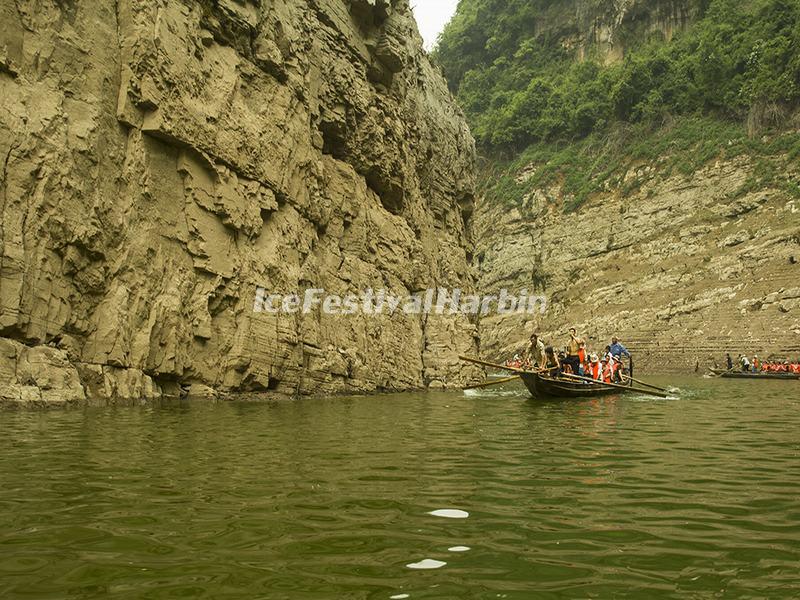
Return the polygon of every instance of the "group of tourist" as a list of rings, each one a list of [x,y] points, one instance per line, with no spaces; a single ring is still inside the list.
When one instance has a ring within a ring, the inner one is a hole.
[[[738,358],[736,362],[742,372],[767,373],[785,373],[800,374],[800,361],[791,362],[787,359],[783,361],[769,360],[764,361],[760,360],[758,356],[754,355],[752,361],[748,356],[741,354]],[[730,354],[726,353],[726,364],[728,371],[734,370],[734,362]]]
[[[622,359],[632,357],[627,349],[619,341],[617,337],[613,337],[610,345],[606,346],[602,353],[591,352],[587,349],[585,340],[579,337],[575,328],[570,328],[566,346],[558,351],[551,345],[546,345],[536,332],[531,335],[529,344],[522,357],[518,355],[506,365],[525,369],[546,371],[553,375],[558,374],[575,375],[606,383],[621,382],[625,369]],[[632,376],[632,372],[627,373]]]

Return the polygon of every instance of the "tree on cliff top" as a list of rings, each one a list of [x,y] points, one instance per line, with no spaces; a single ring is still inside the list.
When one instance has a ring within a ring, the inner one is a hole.
[[[747,4],[730,0],[692,0],[700,17],[691,27],[668,42],[636,33],[632,25],[625,40],[625,60],[607,67],[591,56],[580,62],[568,40],[581,32],[575,3],[564,0],[460,0],[457,13],[442,34],[435,54],[467,115],[478,143],[486,150],[519,150],[539,141],[575,140],[605,129],[615,122],[658,124],[671,115],[708,115],[728,119],[749,120],[753,129],[776,124],[800,102],[800,0],[753,0]],[[588,0],[578,5],[584,14],[606,15],[610,9],[608,0]],[[658,0],[644,2],[645,9],[658,9]],[[627,35],[623,26],[617,35]]]

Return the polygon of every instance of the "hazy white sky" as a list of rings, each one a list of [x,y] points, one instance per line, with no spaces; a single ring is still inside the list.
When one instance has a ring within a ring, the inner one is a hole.
[[[425,42],[425,46],[428,50],[432,49],[440,32],[449,21],[454,13],[458,4],[458,0],[411,0],[411,4],[419,27],[420,32]]]

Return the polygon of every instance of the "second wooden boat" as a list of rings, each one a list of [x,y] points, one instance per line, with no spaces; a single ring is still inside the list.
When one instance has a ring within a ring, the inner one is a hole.
[[[800,374],[790,373],[758,372],[748,372],[732,370],[733,371],[726,371],[718,369],[711,369],[712,372],[722,378],[743,379],[770,380],[800,380]]]

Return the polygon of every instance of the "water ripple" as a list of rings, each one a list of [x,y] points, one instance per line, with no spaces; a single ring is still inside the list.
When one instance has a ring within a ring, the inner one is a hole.
[[[0,597],[337,599],[438,598],[795,598],[800,596],[800,437],[800,400],[796,387],[743,388],[714,380],[693,379],[679,382],[668,400],[638,396],[541,403],[530,401],[520,386],[462,394],[426,394],[269,404],[177,403],[151,407],[101,408],[44,413],[0,412]]]

